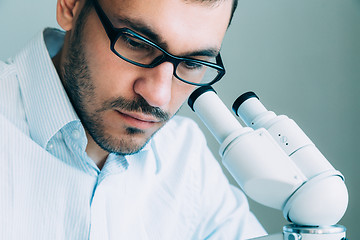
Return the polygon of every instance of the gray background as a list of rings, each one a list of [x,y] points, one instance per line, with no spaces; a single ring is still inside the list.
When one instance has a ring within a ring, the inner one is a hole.
[[[360,234],[357,230],[360,213],[359,200],[359,190],[357,186],[360,182],[359,164],[360,146],[358,138],[360,131],[359,121],[360,113],[360,100],[358,96],[360,89],[360,0],[240,0],[238,10],[223,44],[222,54],[227,70],[227,76],[214,87],[227,106],[231,107],[234,100],[243,92],[251,90],[257,93],[266,107],[278,114],[285,114],[294,119],[303,129],[333,165],[345,175],[350,197],[348,210],[340,223],[348,228],[347,235],[351,240],[360,239]],[[36,1],[22,0],[0,0],[0,59],[4,60],[15,53],[30,39],[45,26],[57,26],[55,18],[55,0],[40,0]],[[288,223],[283,219],[281,212],[264,207],[250,200],[250,206],[269,233],[280,232],[283,225]],[[218,144],[188,107],[184,106],[180,113],[192,117],[199,123],[208,137],[209,145],[217,158]],[[230,182],[235,182],[229,176]]]

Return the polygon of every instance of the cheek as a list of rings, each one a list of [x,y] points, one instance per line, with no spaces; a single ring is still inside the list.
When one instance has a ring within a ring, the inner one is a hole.
[[[178,111],[182,104],[186,103],[189,96],[197,87],[189,84],[184,83],[176,79],[173,79],[172,91],[171,110],[170,108],[171,114],[175,114]]]
[[[118,62],[123,60],[117,58],[115,63],[101,64],[96,67],[96,71],[93,75],[94,81],[97,82],[96,86],[99,97],[104,98],[102,99],[116,98],[120,96],[127,99],[131,99],[134,98],[134,94],[133,87],[135,77],[133,71],[129,70],[129,67],[123,66],[125,64],[119,64]]]
[[[133,91],[133,87],[132,87],[136,71],[136,67],[124,61],[114,54],[110,49],[110,42],[104,30],[100,28],[99,29],[97,23],[90,22],[88,25],[97,27],[93,27],[86,35],[88,40],[84,42],[84,49],[90,73],[95,89],[97,97],[102,101],[111,98],[117,97],[120,95],[126,98],[134,98],[131,94]]]

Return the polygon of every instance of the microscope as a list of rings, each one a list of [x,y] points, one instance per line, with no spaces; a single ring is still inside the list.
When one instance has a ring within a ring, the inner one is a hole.
[[[246,195],[255,201],[265,206],[281,210],[285,219],[292,223],[283,227],[284,232],[253,239],[265,240],[346,240],[346,228],[336,223],[344,216],[348,203],[348,194],[343,175],[332,166],[314,144],[293,120],[284,115],[276,115],[273,111],[268,111],[253,92],[247,92],[237,98],[232,107],[235,114],[241,118],[246,127],[243,127],[218,96],[212,87],[204,86],[195,90],[188,99],[188,104],[204,123],[220,144],[219,152],[223,164],[229,171]]]

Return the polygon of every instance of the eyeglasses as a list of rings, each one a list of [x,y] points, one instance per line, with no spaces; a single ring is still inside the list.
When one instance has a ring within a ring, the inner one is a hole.
[[[186,83],[199,86],[209,86],[220,80],[225,75],[225,69],[220,54],[215,57],[213,56],[203,56],[203,59],[188,58],[175,56],[169,53],[150,40],[127,28],[114,28],[114,27],[102,9],[97,0],[93,0],[95,10],[110,40],[110,48],[112,52],[122,59],[137,66],[148,68],[153,68],[164,62],[171,62],[174,67],[173,75],[178,79]]]

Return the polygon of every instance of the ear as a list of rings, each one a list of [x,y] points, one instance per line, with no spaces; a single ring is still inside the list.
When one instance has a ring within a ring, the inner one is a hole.
[[[56,16],[58,24],[66,31],[68,31],[72,29],[75,21],[74,22],[75,17],[79,10],[79,0],[58,0],[57,3],[56,12]]]

